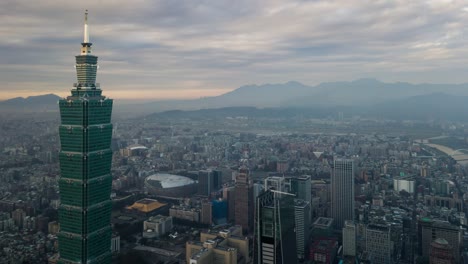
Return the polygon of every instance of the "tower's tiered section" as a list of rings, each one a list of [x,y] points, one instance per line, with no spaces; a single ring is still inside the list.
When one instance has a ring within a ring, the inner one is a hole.
[[[113,101],[102,95],[102,91],[96,82],[97,62],[98,57],[91,54],[91,45],[88,34],[87,11],[85,17],[85,32],[80,55],[76,56],[77,83],[75,83],[70,96],[59,101],[61,123],[59,130],[61,145],[61,150],[59,155],[61,175],[59,182],[61,204],[59,210],[59,221],[60,225],[59,242],[60,263],[110,263],[111,257],[111,228],[110,224],[111,206],[110,194],[112,181],[111,172],[112,152],[110,148],[111,144],[112,130],[111,117]]]

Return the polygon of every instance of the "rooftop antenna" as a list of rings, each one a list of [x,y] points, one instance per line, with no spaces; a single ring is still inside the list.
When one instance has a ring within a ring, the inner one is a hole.
[[[84,42],[82,43],[89,43],[89,39],[88,22],[88,11],[87,8],[85,12],[84,29]]]

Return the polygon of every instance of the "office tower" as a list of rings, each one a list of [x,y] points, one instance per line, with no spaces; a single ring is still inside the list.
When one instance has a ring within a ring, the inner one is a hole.
[[[311,180],[310,176],[306,175],[304,175],[299,177],[290,179],[290,192],[294,194],[295,194],[297,199],[301,199],[305,201],[309,202],[310,206],[309,214],[309,218],[312,219],[312,213],[311,215],[312,209],[312,205],[311,184]]]
[[[297,258],[300,259],[304,259],[306,255],[308,247],[309,236],[311,223],[310,218],[310,202],[300,199],[294,199],[294,211],[296,234]]]
[[[343,255],[346,256],[356,256],[356,226],[353,221],[348,220],[346,221],[342,231],[343,247]]]
[[[61,149],[59,154],[61,175],[59,182],[60,198],[61,202],[59,210],[60,231],[58,235],[60,259],[59,263],[110,263],[111,235],[110,217],[112,204],[110,198],[112,178],[110,169],[112,160],[111,142],[112,132],[111,116],[113,100],[109,99],[102,95],[102,91],[96,82],[97,62],[98,57],[91,54],[91,44],[88,37],[87,12],[85,13],[84,37],[80,55],[76,55],[76,69],[78,81],[67,98],[59,100],[61,123],[59,130]]]
[[[431,245],[429,263],[432,264],[453,264],[455,263],[455,259],[453,255],[452,256],[453,249],[451,245],[449,244],[447,240],[440,238],[439,238],[435,240],[431,243]]]
[[[354,220],[354,164],[353,160],[347,159],[335,159],[334,161],[333,172],[331,176],[331,215],[333,219],[334,217],[335,228],[339,230],[343,228],[345,220]]]
[[[222,176],[222,171],[218,170],[213,170],[212,173],[213,173],[212,190],[213,191],[217,191],[222,188],[223,181]]]
[[[240,171],[236,177],[235,190],[235,224],[242,226],[244,233],[248,233],[252,231],[253,223],[253,211],[254,207],[253,194],[253,184],[249,176],[248,171],[244,169],[240,169]]]
[[[212,223],[212,205],[211,201],[207,200],[202,202],[201,215],[201,223],[211,225]]]
[[[257,205],[255,213],[254,257],[254,263],[274,263],[276,264],[297,263],[296,240],[294,214],[294,199],[293,195],[287,194],[278,194],[271,190],[268,190],[257,197]]]
[[[391,240],[391,231],[390,226],[384,225],[371,224],[367,226],[366,235],[366,248],[372,260],[372,263],[376,263],[387,264],[393,263],[392,258],[393,242]]]
[[[235,187],[225,187],[223,190],[223,200],[224,198],[227,202],[228,209],[227,218],[228,222],[234,222],[235,220],[235,201],[236,203],[235,194]]]
[[[253,186],[253,194],[254,208],[254,212],[257,205],[256,204],[257,199],[256,199],[264,190],[264,185],[260,183],[254,183]]]
[[[360,253],[366,250],[366,247],[367,227],[365,223],[357,222],[355,222],[356,232],[356,254],[359,255],[359,253]]]
[[[290,179],[291,193],[295,194],[297,199],[301,199],[306,201],[311,202],[311,180],[310,176],[306,175],[304,175],[299,177]]]
[[[200,195],[207,196],[207,197],[211,195],[212,189],[213,176],[213,172],[210,170],[200,170],[198,176],[198,194]]]
[[[401,259],[410,262],[414,259],[414,255],[416,251],[416,235],[417,231],[416,226],[416,222],[411,219],[413,218],[409,217],[403,217],[402,221],[403,231],[401,239],[402,246],[402,250]]]
[[[430,255],[430,251],[432,242],[438,239],[443,239],[447,241],[449,246],[452,248],[452,254],[455,259],[455,263],[459,263],[460,259],[460,254],[461,238],[462,234],[460,229],[456,226],[444,221],[432,220],[428,218],[423,218],[418,221],[418,244],[419,246],[418,251],[419,255],[429,259]]]
[[[264,180],[264,189],[267,190],[272,189],[278,191],[285,192],[289,191],[286,187],[286,182],[284,177],[272,176],[268,177]]]
[[[207,196],[211,196],[211,193],[214,192],[219,191],[222,187],[222,172],[218,170],[202,170],[198,172],[198,194],[200,195]]]

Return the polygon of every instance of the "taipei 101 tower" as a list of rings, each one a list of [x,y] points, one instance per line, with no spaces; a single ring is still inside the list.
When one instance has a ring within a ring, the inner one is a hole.
[[[59,128],[61,147],[59,155],[61,176],[59,181],[60,199],[59,215],[60,231],[58,235],[60,259],[58,263],[111,263],[111,230],[110,221],[112,204],[110,198],[112,178],[111,173],[112,152],[110,148],[111,144],[112,130],[111,117],[113,101],[103,96],[99,85],[96,81],[97,63],[98,56],[92,55],[87,20],[88,13],[86,10],[84,28],[84,40],[81,44],[80,54],[76,56],[76,64],[77,82],[73,86],[70,96],[59,101],[61,124]]]

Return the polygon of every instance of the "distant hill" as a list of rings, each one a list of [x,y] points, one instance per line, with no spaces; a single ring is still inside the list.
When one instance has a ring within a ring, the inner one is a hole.
[[[247,111],[235,108],[251,107],[252,113],[261,114],[271,113],[275,109],[302,109],[298,112],[312,109],[317,116],[336,115],[337,110],[349,115],[404,118],[405,116],[423,118],[463,118],[467,112],[468,98],[468,84],[414,84],[401,82],[393,83],[387,83],[372,79],[360,79],[355,81],[345,82],[328,82],[313,86],[306,85],[293,81],[277,84],[247,85],[218,96],[187,100],[166,100],[137,104],[124,104],[119,100],[115,100],[114,109],[114,116],[125,117],[146,116],[152,113],[174,110],[193,110],[208,109],[207,111],[201,110],[197,114],[211,114],[209,109],[229,109],[229,111]],[[0,111],[58,111],[57,101],[59,97],[52,94],[25,98],[15,98],[0,102]],[[173,111],[172,115],[179,114],[186,115],[187,113]],[[256,111],[259,109],[265,109],[268,111]]]
[[[246,117],[279,118],[293,118],[297,117],[306,118],[332,118],[337,116],[338,112],[343,112],[345,117],[349,118],[355,115],[368,118],[376,118],[400,120],[437,120],[468,121],[468,96],[457,96],[440,93],[433,93],[394,100],[379,104],[352,106],[327,106],[320,105],[305,107],[281,107],[266,108],[244,107],[233,107],[213,108],[194,110],[174,110],[161,112],[148,115],[146,118],[152,119],[192,118],[190,119],[220,118],[244,116]]]
[[[31,96],[26,98],[20,97],[10,99],[4,101],[0,101],[0,110],[10,112],[35,112],[54,111],[58,111],[58,107],[57,103],[60,98],[59,96],[52,94],[45,94],[47,95]]]
[[[368,106],[386,103],[415,96],[432,94],[437,93],[444,93],[448,95],[468,96],[468,84],[414,84],[398,82],[399,83],[386,83],[373,79],[361,79],[351,82],[334,82],[324,83],[314,86],[310,86],[295,82],[290,82],[279,84],[249,85],[240,87],[232,91],[218,96],[189,100],[181,100],[159,101],[147,103],[137,106],[127,106],[128,110],[134,109],[138,109],[142,112],[156,112],[179,109],[180,110],[193,110],[207,108],[217,108],[247,106],[264,108],[267,107],[296,107],[305,108],[347,106]]]

